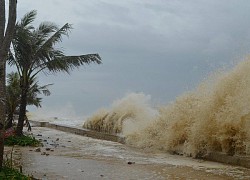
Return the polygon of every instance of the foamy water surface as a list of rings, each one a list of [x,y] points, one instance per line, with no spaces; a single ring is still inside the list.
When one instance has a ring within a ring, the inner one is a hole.
[[[39,112],[32,113],[32,112],[28,114],[30,120],[32,120],[42,122],[49,122],[55,124],[69,126],[81,127],[82,125],[82,124],[87,117],[83,117],[71,116],[73,117],[67,116],[61,116],[60,114],[54,113],[54,116],[49,115],[51,114],[41,113],[43,111],[39,111]]]

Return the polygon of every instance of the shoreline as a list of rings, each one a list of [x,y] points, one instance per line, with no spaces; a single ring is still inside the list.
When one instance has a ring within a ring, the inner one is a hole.
[[[163,153],[150,153],[144,152],[139,149],[133,148],[120,143],[92,138],[84,136],[80,136],[75,134],[61,131],[52,128],[42,127],[33,127],[32,132],[27,132],[41,141],[44,146],[40,147],[40,151],[35,150],[38,148],[28,147],[17,147],[21,153],[23,170],[27,174],[31,174],[35,177],[41,179],[84,179],[97,179],[101,178],[106,179],[154,179],[158,180],[165,179],[213,179],[217,180],[230,179],[250,179],[250,170],[242,167],[228,165],[219,163]]]
[[[45,127],[55,129],[61,131],[70,133],[87,137],[104,140],[116,142],[123,144],[125,144],[125,137],[118,136],[114,134],[109,134],[95,131],[78,127],[68,126],[64,125],[60,125],[48,122],[43,121],[39,122],[40,121],[34,121],[30,120],[31,125],[34,126],[32,125],[39,127]],[[230,156],[220,152],[213,152],[209,153],[201,159],[210,161],[223,163],[231,165],[241,166],[246,168],[250,168],[250,156]]]

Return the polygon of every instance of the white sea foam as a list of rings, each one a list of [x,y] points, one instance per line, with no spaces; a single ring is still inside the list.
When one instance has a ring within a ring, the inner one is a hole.
[[[142,93],[129,93],[124,98],[114,101],[110,109],[101,109],[85,122],[84,127],[100,131],[111,133],[123,133],[123,135],[127,135],[138,131],[143,129],[158,115],[158,111],[150,107],[150,101],[151,97]]]
[[[88,117],[82,117],[77,116],[74,110],[74,107],[70,104],[68,104],[62,107],[54,107],[52,108],[44,107],[28,113],[28,117],[30,120],[39,121],[43,121],[52,123],[57,124],[71,126],[81,126],[83,121],[84,120]]]

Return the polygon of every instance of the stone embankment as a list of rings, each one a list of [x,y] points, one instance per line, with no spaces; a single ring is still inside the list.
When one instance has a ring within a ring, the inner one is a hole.
[[[47,122],[41,122],[29,120],[32,126],[45,127],[54,129],[79,135],[80,135],[93,138],[100,139],[117,142],[124,144],[125,142],[125,138],[117,135],[103,133],[82,128],[75,127],[63,125],[60,125]],[[203,159],[211,161],[214,161],[232,165],[240,166],[248,168],[250,168],[250,157],[248,156],[231,156],[218,152],[211,152],[206,155]]]
[[[82,128],[75,127],[63,125],[60,125],[47,122],[42,122],[34,121],[30,120],[30,122],[32,126],[45,127],[54,129],[58,130],[75,134],[79,135],[93,138],[106,140],[110,141],[117,142],[124,144],[125,140],[125,138],[120,136],[109,134],[104,133],[90,130]]]

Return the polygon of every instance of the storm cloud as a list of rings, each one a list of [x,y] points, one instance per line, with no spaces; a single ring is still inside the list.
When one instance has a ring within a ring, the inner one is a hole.
[[[43,106],[49,108],[64,106],[70,103],[77,114],[88,115],[101,107],[109,105],[113,100],[121,97],[127,92],[143,92],[151,95],[155,103],[167,103],[186,90],[193,88],[213,70],[221,66],[242,58],[249,53],[250,45],[250,2],[246,0],[209,0],[153,0],[128,0],[124,1],[110,0],[73,0],[69,1],[63,0],[27,0],[18,2],[18,17],[20,18],[26,13],[34,9],[38,10],[37,24],[43,21],[52,21],[62,26],[65,22],[73,24],[73,28],[69,38],[65,38],[60,45],[68,55],[75,54],[99,53],[103,60],[103,64],[86,66],[71,73],[71,76],[60,74],[53,76],[39,76],[41,83],[55,83],[51,89],[53,95],[44,98]]]

